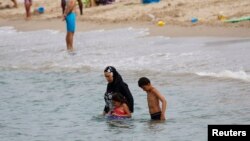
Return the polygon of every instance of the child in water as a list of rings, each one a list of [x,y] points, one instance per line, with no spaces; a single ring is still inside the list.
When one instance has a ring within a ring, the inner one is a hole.
[[[167,102],[164,96],[151,84],[149,79],[145,77],[143,77],[139,79],[138,83],[139,87],[146,91],[147,95],[148,106],[150,115],[152,120],[165,120],[165,113],[167,105]],[[162,106],[160,108],[160,101]]]
[[[124,98],[123,98],[121,94],[117,93],[114,93],[113,97],[112,95],[112,100],[114,107],[115,108],[111,111],[111,115],[119,117],[130,118],[131,116],[131,114],[127,105]]]

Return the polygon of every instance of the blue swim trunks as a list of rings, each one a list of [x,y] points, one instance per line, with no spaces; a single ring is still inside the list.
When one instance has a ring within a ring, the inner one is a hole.
[[[76,14],[72,12],[70,13],[66,16],[67,31],[70,32],[75,32],[76,22]]]

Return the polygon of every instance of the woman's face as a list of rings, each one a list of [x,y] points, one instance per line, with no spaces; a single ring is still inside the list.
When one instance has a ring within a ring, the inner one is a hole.
[[[104,75],[108,83],[112,83],[113,81],[113,73],[111,72],[104,72]]]

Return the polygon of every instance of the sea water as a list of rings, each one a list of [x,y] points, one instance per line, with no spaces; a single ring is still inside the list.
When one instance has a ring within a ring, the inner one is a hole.
[[[1,141],[83,141],[96,140],[111,141],[115,140],[148,141],[154,140],[161,141],[207,141],[207,124],[250,124],[250,118],[250,38],[187,37],[172,38],[160,36],[150,36],[147,29],[126,28],[109,30],[99,30],[87,32],[76,32],[74,41],[75,55],[67,54],[65,43],[65,33],[52,30],[42,30],[25,32],[17,31],[12,27],[0,27],[0,135]],[[103,75],[103,70],[108,64],[116,67],[129,87],[134,97],[135,107],[132,119],[123,122],[121,126],[114,126],[104,117],[100,116],[104,107],[104,94],[107,83]],[[150,78],[153,85],[166,97],[168,105],[165,122],[152,122],[148,113],[146,94],[137,85],[137,80],[143,76]]]

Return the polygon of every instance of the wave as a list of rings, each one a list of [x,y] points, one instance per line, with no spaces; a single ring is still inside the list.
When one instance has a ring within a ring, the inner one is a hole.
[[[250,82],[250,74],[249,74],[244,71],[240,71],[234,72],[229,70],[225,70],[217,73],[211,72],[197,72],[196,74],[200,76],[216,77],[217,78],[225,78],[236,79],[245,81]]]

